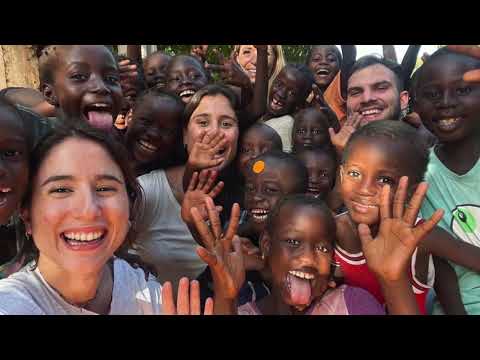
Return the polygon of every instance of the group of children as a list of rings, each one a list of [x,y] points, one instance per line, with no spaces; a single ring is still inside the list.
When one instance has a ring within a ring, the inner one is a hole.
[[[59,122],[81,121],[110,133],[127,148],[137,176],[187,163],[182,180],[185,192],[179,213],[200,248],[191,247],[191,256],[198,256],[209,266],[198,277],[203,298],[214,295],[218,314],[368,314],[399,313],[414,293],[418,313],[480,314],[480,238],[479,234],[480,130],[480,84],[464,81],[464,74],[480,67],[480,58],[447,48],[439,49],[417,70],[409,88],[412,108],[437,142],[430,147],[410,123],[393,118],[371,122],[355,130],[342,150],[331,140],[349,120],[345,106],[348,78],[356,59],[354,46],[317,45],[312,47],[304,64],[286,64],[269,84],[269,72],[253,74],[240,67],[232,54],[228,75],[223,76],[224,84],[236,93],[241,107],[238,111],[240,134],[232,174],[212,193],[218,175],[207,168],[188,171],[188,156],[185,142],[188,105],[197,92],[215,80],[211,72],[215,67],[192,55],[171,56],[159,51],[135,65],[135,59],[116,58],[105,45],[49,45],[42,50],[39,58],[42,101],[25,101],[29,88],[12,100],[3,93],[0,107],[0,278],[17,271],[28,262],[28,257],[18,258],[24,235],[18,210],[29,187],[29,155],[44,133],[54,130]],[[217,195],[234,186],[240,190],[233,209],[218,208]],[[196,150],[205,154],[222,154],[225,139],[218,133],[215,138]],[[157,273],[161,267],[131,249],[124,258]],[[409,285],[399,293],[390,284],[399,277]],[[267,51],[258,48],[256,63],[267,62]],[[341,206],[331,206],[329,199],[335,191],[340,196]],[[413,75],[407,58],[401,63],[408,79]],[[232,215],[216,230],[221,211]],[[200,192],[203,204],[193,206],[191,201]],[[434,288],[437,300],[433,308],[428,303]]]

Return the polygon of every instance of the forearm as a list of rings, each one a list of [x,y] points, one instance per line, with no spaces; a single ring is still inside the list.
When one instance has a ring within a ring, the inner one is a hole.
[[[342,97],[346,100],[347,94],[348,78],[350,71],[356,60],[356,49],[355,45],[341,45],[343,60],[342,60],[340,84]]]
[[[398,62],[396,52],[394,46],[395,45],[382,45],[383,51],[383,57],[398,64]]]
[[[134,61],[138,61],[140,63],[142,62],[141,47],[141,45],[127,45],[127,57]]]
[[[405,85],[405,89],[409,90],[410,84],[410,78],[414,69],[416,65],[418,55],[421,45],[410,45],[401,63],[403,76]]]
[[[217,315],[238,315],[236,301],[228,299],[222,298],[224,297],[214,295],[214,314]]]
[[[396,281],[380,281],[388,312],[391,315],[421,315],[409,280],[407,276],[404,277]]]
[[[448,262],[435,256],[433,257],[435,268],[435,286],[434,286],[437,297],[446,315],[467,315],[460,293],[457,276],[454,270]]]
[[[255,84],[253,90],[253,98],[247,109],[249,114],[253,119],[257,119],[265,113],[268,94],[268,49],[261,48],[257,50],[257,56],[256,73]]]

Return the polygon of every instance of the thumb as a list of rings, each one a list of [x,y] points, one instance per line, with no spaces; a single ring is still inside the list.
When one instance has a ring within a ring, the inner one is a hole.
[[[404,117],[404,121],[413,126],[416,128],[419,128],[422,124],[421,118],[420,117],[416,112],[412,112]]]
[[[331,140],[333,141],[333,139],[336,135],[336,134],[333,128],[329,127],[331,128],[328,128],[329,135]]]
[[[359,224],[358,227],[358,233],[362,244],[362,248],[364,248],[370,244],[373,240],[370,229],[366,224]]]
[[[216,256],[211,253],[206,249],[202,247],[198,246],[196,250],[198,255],[206,264],[210,266],[211,270],[215,267],[218,261]]]

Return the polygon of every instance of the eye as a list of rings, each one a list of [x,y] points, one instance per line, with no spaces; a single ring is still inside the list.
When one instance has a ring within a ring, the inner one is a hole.
[[[320,244],[315,247],[316,252],[317,251],[323,253],[328,253],[330,252],[330,248],[326,247],[327,246],[321,245]]]
[[[232,121],[222,121],[221,126],[224,128],[232,128],[234,125]]]
[[[199,120],[198,123],[201,127],[208,127],[209,124],[207,120]]]
[[[65,194],[73,192],[71,189],[64,187],[57,187],[50,189],[48,193],[51,194]]]
[[[320,177],[328,177],[329,173],[328,175],[328,172],[324,171],[320,173]]]
[[[71,75],[70,78],[77,81],[84,81],[88,79],[88,75],[83,73],[75,73]]]
[[[296,95],[296,92],[292,90],[289,90],[288,92],[288,96],[293,97]]]
[[[359,89],[350,89],[352,90],[348,90],[348,95],[351,96],[356,96],[360,94],[361,92],[361,90]]]
[[[456,89],[456,93],[461,96],[466,95],[468,95],[471,91],[471,87],[467,87],[469,86],[465,87],[461,87]]]
[[[361,174],[357,171],[353,170],[349,170],[347,173],[347,175],[351,177],[356,178],[360,177]]]
[[[329,56],[327,56],[327,60],[330,62],[336,62],[337,60],[337,58],[335,56],[331,55]]]
[[[99,192],[104,193],[111,192],[115,192],[116,190],[117,189],[111,186],[97,186],[96,191]]]
[[[106,76],[106,81],[111,83],[114,84],[118,84],[120,81],[119,77],[115,75],[108,75],[110,76]]]
[[[381,184],[386,185],[384,184],[393,185],[395,184],[395,180],[393,178],[386,176],[380,176],[378,180]]]
[[[279,191],[279,190],[273,187],[266,187],[265,191],[268,193],[272,194],[280,192]]]
[[[247,148],[242,147],[240,150],[241,153],[246,154],[250,152],[251,150]]]
[[[425,90],[423,94],[425,98],[427,98],[429,100],[435,100],[440,98],[440,92],[436,90]]]
[[[306,130],[302,128],[303,129],[297,129],[296,133],[299,134],[303,134],[307,131]]]
[[[319,129],[314,129],[313,132],[313,134],[317,135],[321,134],[321,130]]]
[[[287,244],[293,247],[298,247],[300,245],[300,241],[294,239],[290,239],[290,238],[286,240],[285,240]]]
[[[390,85],[387,83],[382,83],[376,86],[378,87],[375,87],[379,90],[386,90],[390,88]]]
[[[14,150],[7,150],[3,152],[3,156],[4,158],[15,159],[21,156],[22,154],[22,152]]]
[[[246,184],[245,187],[245,191],[248,192],[253,192],[254,190],[254,186],[251,184]]]

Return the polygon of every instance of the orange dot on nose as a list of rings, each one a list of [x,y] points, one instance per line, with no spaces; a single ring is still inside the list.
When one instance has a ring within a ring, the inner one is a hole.
[[[255,162],[252,169],[254,173],[258,174],[264,171],[265,167],[265,165],[264,161],[260,160]]]

